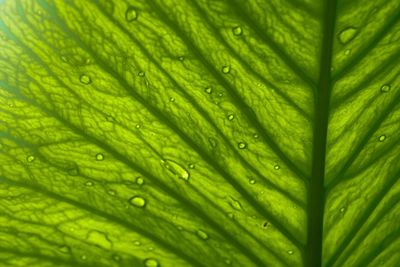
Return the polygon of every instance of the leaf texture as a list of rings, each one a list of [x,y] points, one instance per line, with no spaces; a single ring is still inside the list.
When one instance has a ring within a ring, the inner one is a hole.
[[[178,1],[138,0],[8,0],[0,5],[0,266],[144,266],[148,267],[181,266],[382,266],[395,267],[400,264],[399,183],[400,73],[400,2],[396,0],[361,1],[325,0],[251,0],[182,0]]]

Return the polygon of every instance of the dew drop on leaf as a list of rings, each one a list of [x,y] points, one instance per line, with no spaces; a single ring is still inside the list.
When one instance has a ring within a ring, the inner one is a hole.
[[[98,153],[97,155],[96,153],[96,160],[99,161],[103,161],[104,159],[104,155],[102,153]]]
[[[168,100],[171,102],[175,102],[175,98],[172,97]]]
[[[355,27],[348,27],[339,32],[338,38],[340,43],[342,44],[346,44],[352,40],[356,36],[357,30]]]
[[[290,255],[293,255],[294,253],[294,251],[293,250],[289,250],[286,252]]]
[[[344,213],[345,212],[345,208],[343,206],[340,210],[341,213]]]
[[[79,81],[83,84],[87,85],[91,83],[92,82],[91,77],[85,74],[82,74],[79,79],[81,80]]]
[[[84,261],[87,260],[87,256],[86,255],[83,255],[80,257],[82,261],[83,259]]]
[[[32,162],[36,159],[35,158],[33,155],[29,155],[29,157],[28,155],[26,159],[27,161],[28,162]]]
[[[134,206],[139,207],[144,207],[146,204],[146,200],[143,198],[138,196],[134,196],[129,199],[129,203]]]
[[[136,179],[136,184],[141,185],[144,183],[144,179],[140,177],[139,177],[137,178]]]
[[[189,165],[188,163],[188,167],[191,169],[194,169],[195,167],[195,165],[191,163]]]
[[[247,146],[248,145],[244,142],[239,142],[238,144],[238,148],[241,149],[245,149]]]
[[[138,12],[137,12],[136,8],[131,6],[132,7],[128,7],[125,13],[125,18],[127,22],[132,22],[136,20],[137,20],[138,16]]]
[[[199,237],[204,240],[207,240],[209,238],[208,234],[201,230],[198,230],[196,233],[198,237]]]
[[[230,197],[230,199],[229,203],[232,208],[239,211],[242,210],[242,206],[240,202],[232,197]]]
[[[144,260],[144,265],[147,267],[159,267],[159,263],[156,259],[150,258]]]
[[[106,249],[111,249],[112,245],[113,246],[112,242],[109,238],[107,234],[107,233],[100,231],[94,230],[90,230],[87,235],[86,238],[87,241],[98,246],[102,247]]]
[[[274,168],[275,170],[279,170],[280,168],[281,167],[277,164],[273,166],[275,167]]]
[[[391,87],[391,86],[386,84],[384,85],[380,88],[380,90],[382,93],[386,93],[390,91]]]
[[[222,73],[224,74],[226,74],[230,73],[231,67],[227,65],[226,65],[222,67]]]
[[[253,136],[256,140],[257,139],[259,138],[259,135],[255,133]]]
[[[205,89],[204,91],[208,94],[211,94],[212,92],[212,88],[208,87],[206,88]]]
[[[64,245],[64,246],[59,247],[59,250],[63,253],[69,253],[70,251],[70,247]]]
[[[241,27],[239,26],[235,26],[237,27],[232,28],[232,32],[235,36],[239,36],[243,34],[243,31]]]
[[[161,161],[161,165],[167,170],[175,176],[186,181],[188,181],[190,177],[190,173],[182,166],[176,162],[171,160],[166,159]]]
[[[132,243],[136,246],[140,246],[141,244],[141,242],[139,241],[135,241]]]
[[[87,181],[85,184],[85,186],[92,186],[95,184],[91,181]]]
[[[145,76],[145,72],[141,71],[138,73],[139,78],[140,77],[144,77]]]
[[[67,173],[72,176],[77,176],[79,174],[79,170],[78,167],[70,167],[67,169]]]
[[[185,58],[182,56],[181,56],[177,59],[180,61],[184,61]]]
[[[232,121],[234,119],[234,115],[233,114],[229,114],[227,117],[229,121]]]
[[[141,125],[140,124],[136,124],[135,128],[136,126],[136,129],[140,129],[141,127]]]
[[[350,49],[346,49],[344,52],[345,55],[350,55],[351,51]]]
[[[379,141],[382,142],[386,140],[386,136],[385,135],[381,135],[379,138]]]
[[[253,185],[254,184],[257,182],[253,179],[251,179],[250,178],[249,183]]]

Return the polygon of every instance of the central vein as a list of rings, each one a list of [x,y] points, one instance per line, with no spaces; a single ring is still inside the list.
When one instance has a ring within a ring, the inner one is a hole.
[[[308,225],[307,244],[304,262],[304,267],[320,267],[322,264],[322,252],[323,222],[325,195],[324,185],[326,149],[329,112],[330,93],[332,87],[331,78],[331,70],[334,30],[336,14],[336,0],[325,0],[323,26],[323,34],[320,67],[318,89],[315,95],[315,118],[313,138],[313,152],[312,173],[308,189]]]

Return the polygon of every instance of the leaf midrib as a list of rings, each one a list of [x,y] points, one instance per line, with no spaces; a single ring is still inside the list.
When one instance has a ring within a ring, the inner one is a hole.
[[[332,86],[331,72],[333,45],[336,14],[336,8],[337,0],[327,0],[324,7],[322,48],[321,52],[319,78],[318,88],[315,97],[315,104],[314,108],[315,118],[314,123],[313,146],[312,172],[308,186],[307,205],[308,203],[307,216],[307,241],[306,252],[303,259],[305,267],[322,267],[323,224],[325,197],[325,190],[324,185],[326,153],[327,137],[329,113],[330,93]]]

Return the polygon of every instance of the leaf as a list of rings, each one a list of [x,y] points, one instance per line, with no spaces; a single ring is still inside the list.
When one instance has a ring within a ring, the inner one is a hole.
[[[4,266],[308,266],[398,266],[400,262],[400,212],[399,118],[400,2],[395,0],[364,1],[322,0],[248,1],[202,0],[161,1],[123,0],[8,0],[0,4],[0,260]]]

